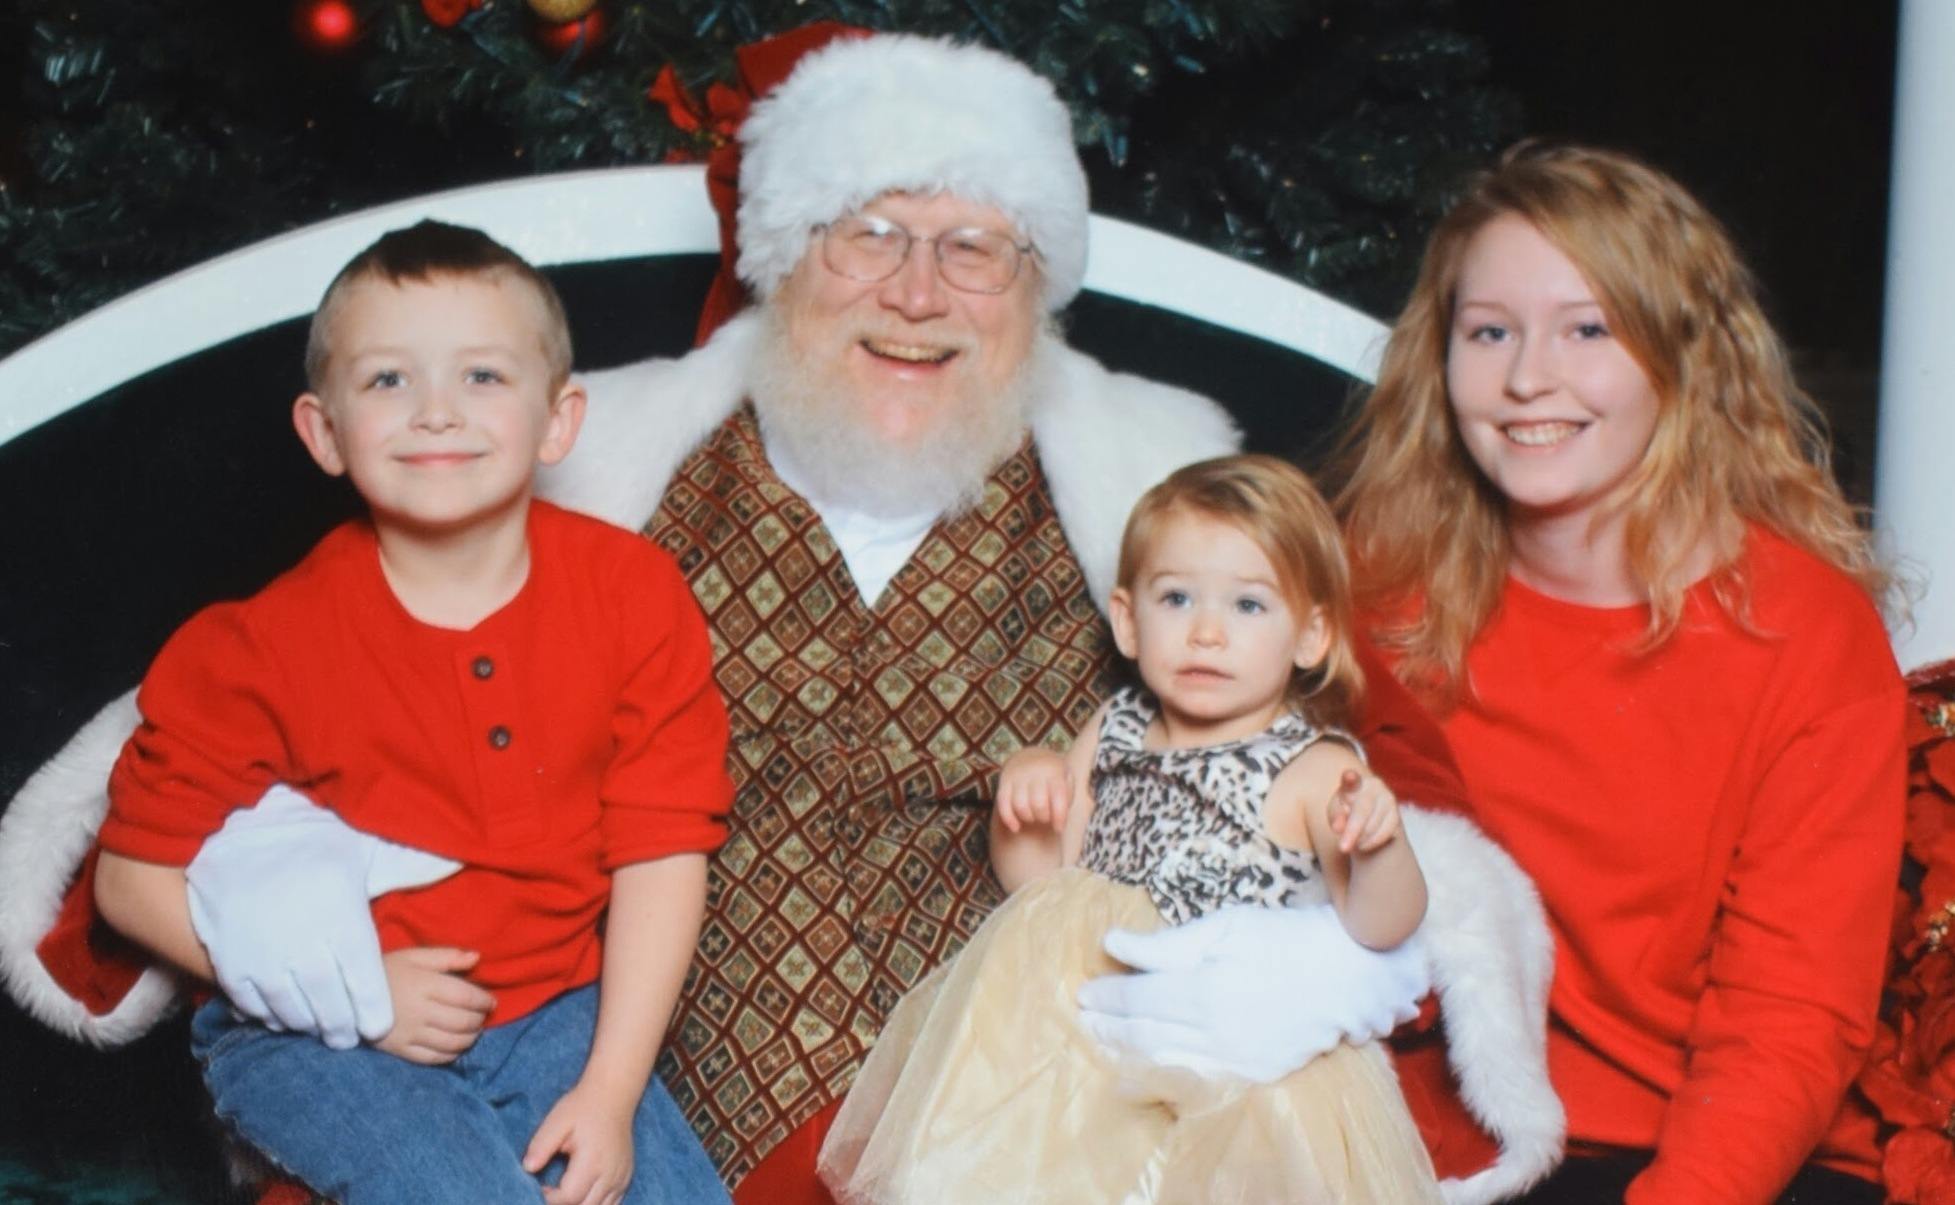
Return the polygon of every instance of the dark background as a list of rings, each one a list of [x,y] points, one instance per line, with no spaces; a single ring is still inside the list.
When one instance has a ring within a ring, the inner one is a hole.
[[[1830,413],[1839,447],[1837,469],[1855,500],[1870,504],[1884,268],[1897,4],[1886,2],[1760,6],[1733,0],[1653,0],[1633,5],[1552,4],[1528,0],[1468,0],[1462,14],[1491,44],[1496,78],[1521,96],[1530,132],[1631,149],[1677,177],[1726,223],[1763,285],[1770,314],[1795,352],[1803,384]]]
[[[1518,98],[1527,131],[1633,150],[1677,176],[1727,222],[1764,284],[1770,310],[1795,350],[1802,377],[1833,416],[1848,490],[1863,501],[1870,496],[1896,4],[1835,2],[1769,10],[1735,0],[1650,0],[1634,6],[1573,5],[1522,0],[1461,0],[1456,24],[1486,40],[1496,83]],[[344,494],[311,479],[299,449],[276,443],[281,422],[218,409],[191,425],[161,406],[162,395],[207,387],[211,362],[168,369],[151,387],[71,414],[0,449],[0,659],[6,731],[0,733],[0,798],[5,798],[102,701],[132,684],[149,649],[214,586],[245,591],[297,555],[320,525],[347,506]],[[192,1200],[215,1200],[223,1184],[176,1026],[167,1026],[133,1050],[93,1054],[49,1034],[0,1003],[0,1202],[79,1199],[80,1168],[102,1167]],[[1330,422],[1347,384],[1199,334],[1171,334],[1149,316],[1090,301],[1073,319],[1080,341],[1123,366],[1203,385],[1232,400],[1259,446],[1293,450]],[[560,273],[573,314],[665,312],[654,344],[586,318],[577,331],[588,364],[681,347],[700,265],[682,268]],[[228,348],[220,371],[295,382],[300,333],[289,323]],[[76,479],[43,449],[120,443],[177,465]],[[292,509],[268,514],[249,489],[256,477],[284,475],[304,483]],[[0,182],[18,170],[20,122],[0,109]],[[190,574],[170,564],[144,523],[172,527],[173,548],[214,568]],[[10,1161],[70,1179],[66,1189],[27,1189],[8,1179]],[[0,74],[19,70],[18,26],[0,11]],[[64,652],[56,674],[40,651],[86,631],[94,637],[85,653]],[[187,479],[200,475],[226,483],[184,504]],[[35,569],[72,561],[75,547],[87,548],[85,572]],[[1287,413],[1256,399],[1301,395],[1310,400]],[[285,454],[268,460],[258,452],[269,439]]]

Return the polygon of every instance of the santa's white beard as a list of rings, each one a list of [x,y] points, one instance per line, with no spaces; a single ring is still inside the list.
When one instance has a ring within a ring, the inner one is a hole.
[[[868,423],[835,359],[798,355],[779,311],[769,306],[759,353],[750,373],[750,392],[767,449],[793,466],[798,483],[819,503],[890,518],[954,514],[976,504],[990,475],[1022,443],[1033,398],[1056,333],[1047,321],[1035,336],[1025,362],[996,396],[951,398],[943,420],[915,439],[894,443]]]

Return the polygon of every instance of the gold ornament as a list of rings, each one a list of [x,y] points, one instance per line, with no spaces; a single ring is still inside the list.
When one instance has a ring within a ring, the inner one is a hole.
[[[579,20],[597,6],[598,0],[528,0],[529,6],[539,19],[552,24],[558,24]]]
[[[1928,710],[1925,715],[1927,722],[1945,736],[1955,737],[1955,702],[1944,702]]]
[[[1940,949],[1946,940],[1951,926],[1951,921],[1955,921],[1955,898],[1943,903],[1941,907],[1930,919],[1924,928],[1925,948],[1924,952],[1931,953]]]

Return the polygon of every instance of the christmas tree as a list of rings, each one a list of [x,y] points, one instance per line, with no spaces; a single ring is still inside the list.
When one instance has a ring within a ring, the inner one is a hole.
[[[1446,182],[1519,132],[1518,104],[1486,84],[1487,50],[1459,27],[1452,0],[497,0],[302,0],[290,6],[253,0],[220,6],[194,0],[22,0],[3,41],[17,48],[17,126],[0,137],[0,353],[137,286],[237,246],[332,214],[439,188],[535,172],[702,157],[727,130],[713,110],[714,86],[734,79],[733,48],[815,19],[946,36],[999,46],[1049,76],[1072,108],[1099,209],[1242,256],[1382,314],[1396,303]]]

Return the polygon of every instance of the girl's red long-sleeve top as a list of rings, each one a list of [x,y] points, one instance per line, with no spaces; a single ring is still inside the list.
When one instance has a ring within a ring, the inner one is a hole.
[[[1775,535],[1753,528],[1741,567],[1751,590],[1748,621],[1728,617],[1703,583],[1691,591],[1681,630],[1655,651],[1635,652],[1648,615],[1643,608],[1596,609],[1559,602],[1510,581],[1497,614],[1469,651],[1470,697],[1442,720],[1481,825],[1535,878],[1557,943],[1549,1050],[1552,1079],[1567,1108],[1571,1142],[1656,1149],[1656,1160],[1629,1191],[1628,1202],[1767,1203],[1815,1149],[1826,1163],[1872,1178],[1878,1169],[1871,1120],[1841,1103],[1870,1046],[1882,980],[1904,814],[1904,688],[1876,610],[1856,583]]]

